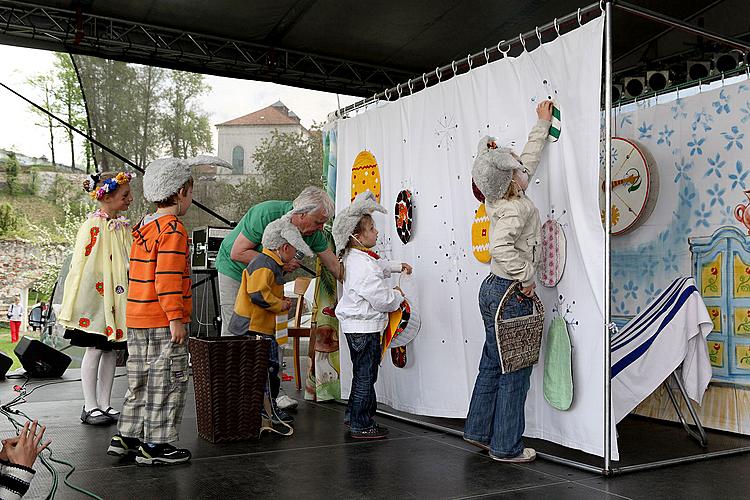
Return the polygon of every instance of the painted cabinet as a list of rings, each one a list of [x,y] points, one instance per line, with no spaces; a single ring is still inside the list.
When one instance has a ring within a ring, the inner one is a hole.
[[[713,380],[750,385],[750,238],[742,231],[735,227],[725,226],[718,229],[710,236],[689,238],[693,275],[713,322],[713,329],[708,338],[708,349],[713,371]]]

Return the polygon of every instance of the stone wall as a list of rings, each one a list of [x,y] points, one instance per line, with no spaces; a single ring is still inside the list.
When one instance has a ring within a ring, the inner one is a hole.
[[[47,245],[42,247],[20,240],[6,240],[0,242],[0,303],[9,303],[11,299],[19,294],[21,290],[29,287],[43,270],[47,268],[46,262],[62,263],[65,253],[65,248],[61,245]]]

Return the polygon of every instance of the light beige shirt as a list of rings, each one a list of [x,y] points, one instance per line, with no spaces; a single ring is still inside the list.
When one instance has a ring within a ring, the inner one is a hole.
[[[541,224],[538,210],[530,199],[523,192],[519,198],[510,200],[501,199],[487,204],[486,208],[490,221],[490,239],[491,271],[495,275],[508,279],[520,281],[526,287],[533,283],[537,260],[540,252],[538,248],[541,238]],[[540,160],[541,154],[545,146],[550,122],[545,120],[538,120],[530,132],[527,143],[520,157],[524,169],[530,177],[534,175]]]

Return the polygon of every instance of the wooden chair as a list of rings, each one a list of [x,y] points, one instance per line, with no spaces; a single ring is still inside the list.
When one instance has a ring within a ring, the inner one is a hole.
[[[294,292],[297,297],[297,302],[295,314],[294,326],[288,326],[288,337],[293,339],[293,361],[296,389],[300,390],[302,386],[301,380],[299,351],[300,349],[300,338],[309,338],[311,329],[308,327],[301,327],[301,319],[304,303],[304,295],[310,285],[311,279],[304,277],[300,277],[295,280]]]

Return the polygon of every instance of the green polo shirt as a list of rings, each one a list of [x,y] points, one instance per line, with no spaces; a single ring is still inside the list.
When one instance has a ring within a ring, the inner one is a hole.
[[[239,282],[246,265],[231,259],[231,250],[237,237],[241,233],[250,241],[256,244],[255,251],[262,252],[263,248],[261,243],[264,230],[267,225],[291,211],[293,207],[292,202],[270,200],[258,204],[250,208],[237,225],[223,241],[220,247],[215,264],[219,272]],[[324,234],[320,230],[302,238],[316,254],[325,251],[328,247]]]

